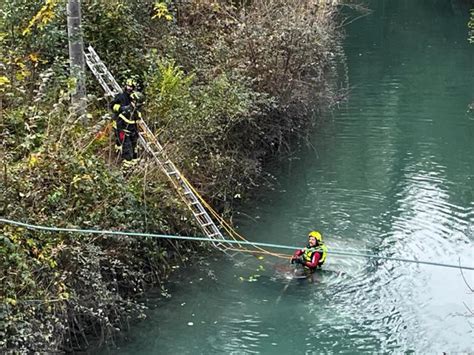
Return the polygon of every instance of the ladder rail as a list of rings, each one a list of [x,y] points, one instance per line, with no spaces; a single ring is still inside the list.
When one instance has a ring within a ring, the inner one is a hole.
[[[89,52],[84,52],[85,57],[87,65],[94,75],[106,93],[106,96],[114,96],[122,91],[120,86],[100,58],[92,46],[88,46],[87,51]]]
[[[155,160],[161,169],[171,182],[181,198],[190,210],[203,231],[205,232],[206,236],[212,239],[224,239],[224,236],[216,225],[187,182],[181,179],[181,173],[168,158],[163,149],[160,153],[158,153],[152,149],[142,136],[140,135],[139,140],[141,144]],[[170,172],[167,168],[165,164],[172,164],[174,170]],[[139,125],[146,125],[143,121]],[[196,207],[198,212],[194,211]],[[199,212],[200,216],[196,216]]]
[[[213,220],[188,182],[183,178],[181,173],[170,159],[154,134],[145,122],[142,120],[137,123],[140,129],[138,142],[144,149],[155,161],[170,181],[180,197],[185,203],[192,213],[195,219],[207,237],[211,239],[225,239],[222,233]],[[88,66],[108,96],[114,96],[122,92],[121,88],[100,58],[92,46],[88,46],[87,50],[84,54]],[[221,242],[211,242],[215,247],[225,252],[232,247],[230,244],[225,245]]]
[[[208,235],[217,235],[216,239],[223,239],[223,235],[217,227],[210,216],[188,184],[187,182],[180,178],[181,174],[172,161],[168,157],[162,146],[151,132],[147,124],[142,120],[139,124],[142,131],[151,138],[151,143],[157,146],[157,151],[151,149],[150,144],[141,136],[140,142],[143,147],[148,150],[159,164],[162,170],[173,183],[179,194],[194,214],[193,207],[193,203],[197,202],[196,206],[206,221],[210,225],[212,230],[210,233],[204,228],[205,233]],[[195,216],[201,226],[204,224]],[[165,165],[171,166],[170,171]],[[161,158],[157,155],[161,155]]]

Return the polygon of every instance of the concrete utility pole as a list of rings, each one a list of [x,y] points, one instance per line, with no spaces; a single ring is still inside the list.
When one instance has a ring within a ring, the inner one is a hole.
[[[80,0],[68,0],[67,7],[67,24],[68,28],[69,50],[70,65],[71,71],[71,76],[75,79],[76,83],[75,89],[72,95],[72,112],[77,116],[81,117],[84,123],[86,120],[86,100],[85,71],[84,48],[81,24],[81,4]]]

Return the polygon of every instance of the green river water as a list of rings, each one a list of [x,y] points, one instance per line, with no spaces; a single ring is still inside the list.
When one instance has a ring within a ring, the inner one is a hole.
[[[474,264],[474,114],[467,114],[468,105],[474,100],[474,46],[467,43],[467,9],[463,2],[426,0],[371,1],[372,14],[348,25],[345,43],[351,90],[349,100],[320,124],[312,139],[313,148],[301,151],[274,170],[278,183],[276,189],[243,208],[236,221],[240,230],[249,240],[290,245],[304,245],[309,230],[322,230],[328,247],[379,255],[422,259],[436,262]],[[261,260],[245,255],[228,258],[218,255],[174,276],[169,288],[172,297],[156,301],[159,307],[150,309],[146,320],[134,325],[112,352],[122,354],[238,354],[343,353],[384,352],[449,353],[474,351],[474,317],[467,308],[474,310],[474,295],[465,283],[474,288],[474,271],[464,271],[465,282],[459,270],[387,261],[329,256],[324,271],[317,274],[315,283],[288,279],[278,268],[289,268],[285,261],[269,257]]]

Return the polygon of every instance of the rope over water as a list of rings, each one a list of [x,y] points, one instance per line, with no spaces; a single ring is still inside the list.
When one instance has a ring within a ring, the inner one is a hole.
[[[25,228],[35,230],[39,230],[53,232],[61,232],[83,234],[96,234],[103,235],[145,237],[164,239],[184,240],[193,241],[214,242],[219,242],[231,244],[248,245],[259,249],[254,251],[247,249],[234,249],[238,251],[256,253],[266,253],[273,255],[274,253],[265,251],[262,247],[293,250],[299,249],[299,247],[267,243],[221,239],[211,239],[204,237],[195,237],[146,233],[119,231],[97,230],[90,229],[68,228],[52,227],[30,224],[12,220],[0,218],[0,222]],[[441,263],[419,260],[401,258],[358,253],[353,252],[339,251],[333,249],[329,249],[328,254],[366,258],[373,259],[379,259],[396,261],[451,268],[469,270],[474,270],[474,266],[470,266]]]

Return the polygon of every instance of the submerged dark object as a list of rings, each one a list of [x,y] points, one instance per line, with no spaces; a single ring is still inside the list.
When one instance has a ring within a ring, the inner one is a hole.
[[[276,271],[277,277],[278,277],[290,280],[293,279],[304,279],[310,277],[313,273],[310,271],[298,265],[294,265],[278,264],[274,266]]]
[[[312,272],[307,268],[302,267],[301,265],[285,264],[274,264],[275,273],[275,277],[279,279],[294,280],[300,280],[307,279],[311,282],[317,281],[318,278],[321,282],[321,278],[338,278],[342,276],[347,276],[346,272],[335,270],[330,270],[323,268],[319,268]]]

